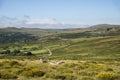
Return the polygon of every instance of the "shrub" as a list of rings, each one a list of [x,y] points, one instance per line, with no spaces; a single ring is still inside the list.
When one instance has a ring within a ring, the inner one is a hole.
[[[63,73],[63,74],[55,72],[50,72],[52,73],[47,73],[46,76],[46,78],[50,78],[60,80],[76,80],[77,76],[76,78],[74,75],[67,73]]]
[[[91,77],[85,76],[80,79],[81,80],[95,80]]]
[[[84,70],[83,71],[79,71],[78,74],[82,76],[93,76],[97,74],[97,72]]]
[[[38,69],[32,69],[33,75],[34,76],[40,77],[44,76],[45,72],[41,71]]]
[[[7,50],[3,53],[8,54],[12,53],[11,52],[10,50]]]
[[[78,78],[76,76],[72,74],[67,73],[63,75],[67,78],[64,80],[76,80]]]
[[[89,68],[88,64],[84,63],[86,64],[78,64],[78,67],[77,65],[78,69],[83,69],[81,70]]]
[[[0,74],[0,79],[1,77],[1,72]]]
[[[57,78],[58,80],[59,77],[57,76],[61,76],[59,73],[55,72],[50,72],[46,74],[45,77],[48,78],[56,79]]]
[[[61,75],[57,75],[56,77],[55,75],[55,79],[65,80],[67,78],[65,76]]]
[[[33,77],[33,74],[31,70],[26,70],[22,72],[22,75],[25,76],[29,77]]]
[[[67,66],[70,68],[73,68],[77,66],[77,64],[73,63],[69,64],[65,64],[63,65],[64,67]]]
[[[15,50],[12,52],[16,53],[20,53],[20,50]]]
[[[0,66],[3,66],[3,64],[4,63],[0,62]]]
[[[5,60],[7,61],[4,61],[2,62],[3,66],[3,68],[10,68],[11,67],[9,63],[9,61]]]
[[[27,54],[27,56],[32,55],[32,52],[27,52],[26,56]]]
[[[10,72],[7,72],[5,71],[0,73],[0,78],[5,79],[16,79],[18,77],[16,75]]]
[[[106,67],[101,65],[97,65],[96,68],[98,70],[106,70]]]
[[[9,62],[10,66],[19,65],[21,64],[16,61],[11,61]]]
[[[27,70],[26,70],[22,72],[22,75],[29,77],[40,77],[44,76],[45,72],[41,71],[38,69],[34,69],[30,70],[31,69]]]
[[[116,80],[118,77],[115,73],[111,72],[102,72],[104,73],[100,73],[96,76],[98,80]]]
[[[29,56],[33,55],[32,52],[23,52],[25,53],[21,53],[20,55],[25,56]]]
[[[113,71],[113,69],[111,68],[107,68],[106,71]]]

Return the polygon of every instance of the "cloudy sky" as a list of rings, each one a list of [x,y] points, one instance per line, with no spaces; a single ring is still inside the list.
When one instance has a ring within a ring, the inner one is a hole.
[[[66,24],[72,25],[69,27],[76,25],[76,27],[80,27],[77,25],[85,25],[104,24],[120,24],[120,0],[0,0],[0,27],[3,26],[3,27],[10,26],[27,26],[28,28],[28,25],[31,26],[33,25],[39,27],[47,25],[47,28],[50,24],[50,28],[52,26],[56,26],[56,25],[60,27],[62,24],[62,27],[65,27]]]

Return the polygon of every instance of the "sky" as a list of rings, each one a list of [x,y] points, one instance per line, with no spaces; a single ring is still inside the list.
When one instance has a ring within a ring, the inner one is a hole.
[[[103,24],[120,24],[120,0],[0,0],[0,18],[2,17],[3,20],[3,16],[11,19],[16,18],[23,19],[23,17],[28,19],[29,17],[29,21],[25,23],[32,24],[44,24],[42,23],[50,24],[48,23],[53,24],[53,23],[56,24],[60,23],[63,24],[77,24],[86,25]]]

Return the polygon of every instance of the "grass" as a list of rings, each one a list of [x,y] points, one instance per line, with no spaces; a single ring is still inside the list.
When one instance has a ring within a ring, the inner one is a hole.
[[[31,43],[21,44],[14,45],[16,44],[11,44],[11,48],[9,44],[8,46],[10,47],[6,48],[12,51],[15,49],[19,50],[20,48],[21,52],[27,51],[31,51],[34,54],[40,56],[38,55],[42,55],[46,54],[45,55],[49,54],[47,50],[45,49],[46,47],[50,49],[52,51],[53,55],[50,57],[54,58],[57,57],[55,58],[70,59],[76,59],[78,60],[83,59],[87,60],[86,59],[92,60],[90,59],[95,60],[120,60],[119,55],[120,57],[120,48],[119,50],[120,44],[120,36],[113,36],[115,37],[111,36],[106,36],[108,37],[100,37],[84,38],[78,38],[66,40],[48,40],[35,42]],[[1,50],[2,52],[4,49],[2,51],[2,47]]]

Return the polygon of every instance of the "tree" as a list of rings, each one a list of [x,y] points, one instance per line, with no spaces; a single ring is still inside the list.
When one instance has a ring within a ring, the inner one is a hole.
[[[27,54],[27,56],[32,55],[32,52],[27,52],[26,56]]]
[[[6,50],[5,53],[6,54],[10,54],[12,52],[10,50]]]
[[[20,53],[20,50],[14,50],[13,53]]]

